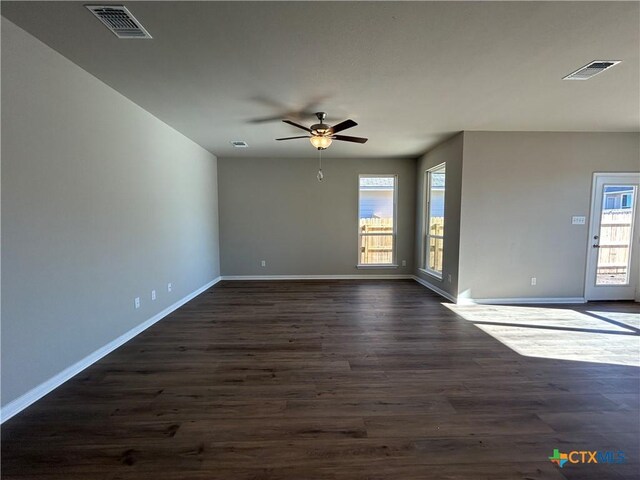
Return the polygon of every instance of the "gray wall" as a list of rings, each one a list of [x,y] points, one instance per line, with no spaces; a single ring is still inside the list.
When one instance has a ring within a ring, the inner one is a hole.
[[[416,176],[416,197],[415,254],[415,275],[436,287],[456,297],[458,290],[459,242],[460,234],[460,217],[463,153],[464,133],[460,133],[439,145],[421,157],[417,163]],[[423,252],[424,247],[425,207],[425,172],[429,169],[446,162],[445,207],[445,233],[443,259],[443,278],[441,279],[427,273],[422,269],[424,265]]]
[[[2,406],[13,400],[169,306],[219,275],[216,158],[25,32],[3,18],[2,27]],[[136,295],[141,297],[142,307],[136,311],[133,306]],[[157,289],[158,299],[151,303],[150,290]],[[166,283],[173,282],[173,293],[167,293]]]
[[[318,160],[311,150],[309,159],[279,158],[273,159],[219,158],[219,176],[221,268],[223,275],[278,275],[413,274],[415,196],[415,159],[323,159],[324,182],[320,183],[316,178]],[[397,255],[398,263],[405,259],[408,266],[395,269],[372,270],[356,269],[357,260],[358,174],[398,174],[398,220]],[[259,262],[264,259],[268,265],[263,268]]]
[[[593,172],[627,172],[640,170],[640,133],[550,133],[518,132],[464,132],[464,169],[463,173],[459,289],[461,298],[583,297],[588,236],[588,225],[571,225],[571,215],[589,215]],[[530,277],[537,277],[537,286],[530,286]]]

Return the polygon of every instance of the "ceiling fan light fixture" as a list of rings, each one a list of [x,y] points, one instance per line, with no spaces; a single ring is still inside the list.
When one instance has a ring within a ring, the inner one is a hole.
[[[317,136],[315,135],[310,137],[310,141],[313,146],[318,149],[321,150],[328,148],[331,144],[332,143],[332,139],[330,137],[326,136]]]

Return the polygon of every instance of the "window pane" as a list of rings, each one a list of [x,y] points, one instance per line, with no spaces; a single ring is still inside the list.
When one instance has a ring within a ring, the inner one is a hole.
[[[445,173],[444,168],[430,172],[429,212],[429,235],[444,235],[444,205],[445,183]]]
[[[361,176],[359,180],[359,221],[360,245],[359,260],[360,264],[393,264],[394,218],[394,193],[396,181],[395,176],[376,177]]]
[[[431,237],[429,240],[427,256],[428,262],[428,268],[433,271],[442,272],[443,258],[443,239]]]
[[[360,264],[392,264],[393,260],[393,235],[361,235],[360,240]]]
[[[359,210],[360,226],[373,225],[386,225],[393,228],[394,200],[395,177],[360,177],[360,203]]]

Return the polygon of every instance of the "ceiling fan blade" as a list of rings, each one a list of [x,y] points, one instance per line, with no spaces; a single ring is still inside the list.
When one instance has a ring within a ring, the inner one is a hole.
[[[291,125],[304,130],[310,133],[311,133],[311,130],[307,127],[305,127],[292,121],[288,120],[284,119],[286,120],[282,120],[283,122]]]
[[[278,141],[285,140],[297,139],[306,138],[310,138],[310,136],[296,136],[294,137],[277,138],[276,140]]]
[[[339,132],[358,125],[354,120],[348,119],[330,128],[332,133],[337,133]]]
[[[250,123],[257,124],[271,122],[277,121],[281,120],[282,116],[283,115],[278,115],[269,117],[264,117],[249,119],[248,122]]]
[[[335,140],[345,141],[350,142],[363,144],[367,142],[368,138],[350,136],[338,135],[334,135],[331,137]]]

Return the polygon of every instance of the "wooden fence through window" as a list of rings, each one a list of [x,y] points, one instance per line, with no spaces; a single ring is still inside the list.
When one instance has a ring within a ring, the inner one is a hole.
[[[602,213],[599,237],[598,242],[600,246],[598,254],[598,266],[597,271],[598,283],[610,283],[606,281],[607,277],[615,278],[620,277],[615,283],[620,283],[619,279],[625,282],[629,260],[629,250],[632,221],[632,209],[617,209],[615,210],[606,210]]]
[[[393,264],[393,218],[360,218],[360,264]]]

